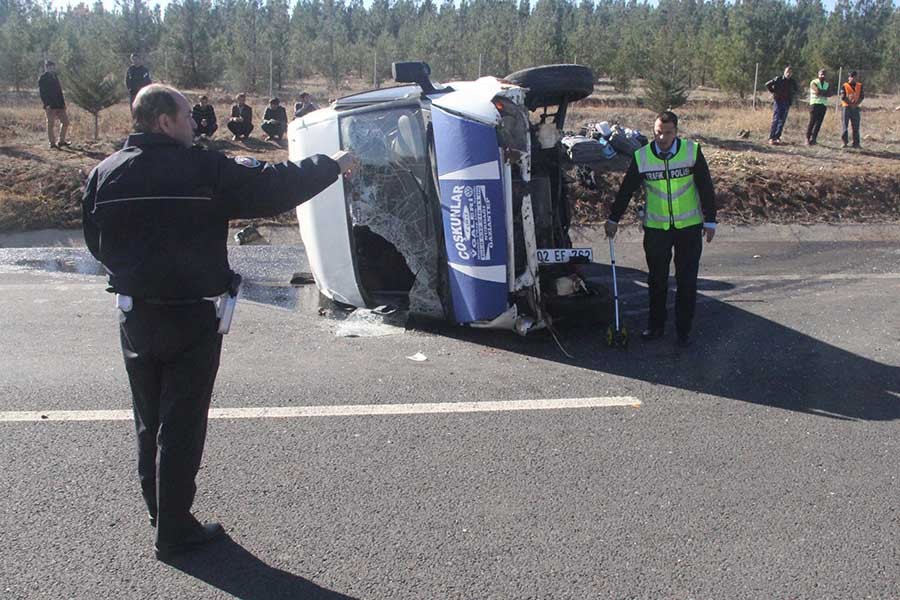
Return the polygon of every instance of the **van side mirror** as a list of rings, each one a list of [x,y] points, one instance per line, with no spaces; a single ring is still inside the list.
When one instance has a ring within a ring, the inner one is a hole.
[[[398,83],[415,83],[419,85],[425,93],[436,91],[429,78],[431,71],[430,67],[427,63],[419,61],[411,61],[409,62],[396,62],[392,63],[392,75],[394,80]]]

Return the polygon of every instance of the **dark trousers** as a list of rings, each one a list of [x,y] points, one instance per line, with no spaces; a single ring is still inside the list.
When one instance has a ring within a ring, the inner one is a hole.
[[[806,137],[808,142],[815,143],[825,116],[827,109],[827,105],[819,104],[812,104],[810,107],[810,114]]]
[[[218,127],[217,123],[212,123],[205,126],[198,125],[195,132],[195,136],[204,135],[210,137],[217,131]]]
[[[207,415],[219,361],[222,337],[218,332],[214,305],[207,301],[179,306],[162,306],[136,301],[120,328],[121,343],[132,394],[138,449],[138,472],[143,495],[150,514],[157,516],[157,539],[177,539],[182,531],[194,522],[190,512],[196,490],[195,479],[200,466],[207,428]]]
[[[250,134],[254,127],[252,123],[241,122],[235,121],[229,121],[227,124],[228,129],[231,131],[234,136],[242,137]]]
[[[859,107],[842,107],[842,120],[843,126],[841,139],[844,144],[848,144],[848,128],[852,125],[852,145],[857,148],[860,144],[860,111]]]
[[[788,115],[790,104],[788,101],[783,101],[775,100],[773,106],[773,116],[771,126],[769,139],[777,140],[781,137]]]
[[[286,128],[284,123],[278,120],[265,120],[261,124],[261,128],[268,136],[280,138],[283,137]]]
[[[680,229],[661,230],[645,227],[643,241],[648,270],[649,306],[650,310],[648,324],[649,329],[663,329],[667,316],[666,306],[670,265],[674,251],[677,290],[675,306],[676,328],[679,335],[686,335],[690,332],[696,303],[697,279],[702,248],[702,224]]]

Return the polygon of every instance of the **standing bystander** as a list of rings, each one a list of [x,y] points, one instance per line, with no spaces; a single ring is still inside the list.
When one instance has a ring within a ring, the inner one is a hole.
[[[809,87],[809,98],[810,112],[809,121],[806,134],[806,145],[815,145],[817,142],[817,138],[827,110],[828,97],[831,95],[828,81],[826,81],[826,69],[823,68],[818,71],[817,78],[811,81]]]
[[[779,75],[765,84],[766,89],[773,95],[773,116],[768,143],[774,145],[782,144],[781,138],[790,107],[798,90],[796,82],[792,77],[792,68],[789,64],[784,70],[783,75]]]
[[[863,87],[862,83],[857,79],[858,73],[854,70],[849,72],[848,80],[841,87],[840,94],[842,110],[842,147],[846,148],[849,140],[848,131],[848,126],[852,126],[852,148],[860,148],[860,105],[864,98]]]
[[[44,72],[40,77],[38,83],[40,97],[46,114],[48,139],[50,148],[55,149],[70,145],[66,138],[70,122],[68,117],[62,88],[56,72],[55,63],[51,60],[46,60],[44,66]],[[57,119],[60,123],[59,137],[57,142],[56,123]]]
[[[129,94],[129,104],[132,105],[138,92],[144,87],[152,83],[149,71],[142,63],[141,57],[139,53],[135,52],[130,55],[131,64],[128,68],[126,73],[125,84]]]

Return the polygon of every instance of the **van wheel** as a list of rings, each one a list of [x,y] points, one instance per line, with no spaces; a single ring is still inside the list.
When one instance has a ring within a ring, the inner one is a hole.
[[[570,64],[558,64],[535,67],[521,70],[504,77],[506,81],[528,89],[526,97],[526,105],[531,110],[544,106],[558,105],[567,102],[572,102],[588,97],[593,91],[594,75],[591,69],[585,66]]]

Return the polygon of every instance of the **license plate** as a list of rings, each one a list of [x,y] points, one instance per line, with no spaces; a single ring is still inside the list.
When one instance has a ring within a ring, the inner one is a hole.
[[[585,259],[589,262],[593,262],[593,255],[592,248],[570,248],[566,249],[538,249],[537,254],[538,262],[542,264],[563,263],[569,262],[576,258],[581,259]]]

